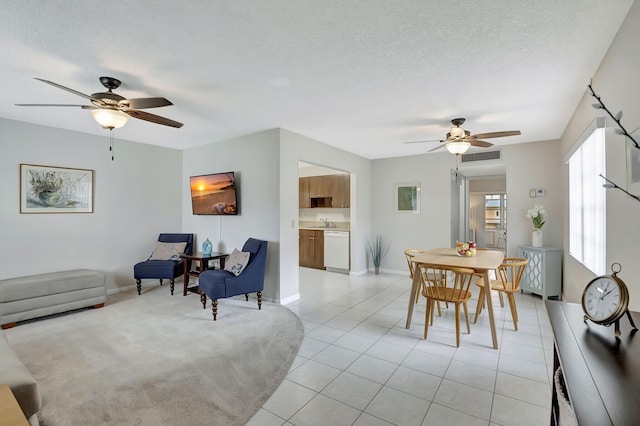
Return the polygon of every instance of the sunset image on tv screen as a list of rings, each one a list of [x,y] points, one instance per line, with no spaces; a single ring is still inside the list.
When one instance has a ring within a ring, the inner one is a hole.
[[[193,215],[237,215],[237,208],[234,173],[229,171],[228,173],[222,173],[189,177],[190,181]]]

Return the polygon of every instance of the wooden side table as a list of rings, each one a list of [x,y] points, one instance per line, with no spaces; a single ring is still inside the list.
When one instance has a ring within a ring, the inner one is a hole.
[[[206,297],[200,290],[198,285],[189,287],[189,277],[198,277],[200,273],[206,271],[209,266],[209,261],[218,259],[220,263],[220,269],[223,269],[225,265],[225,260],[228,255],[227,253],[214,252],[209,255],[205,255],[199,252],[191,255],[187,254],[180,254],[181,258],[185,259],[184,263],[183,292],[183,296],[186,296],[188,292],[199,294],[203,305],[203,309],[206,308]],[[188,264],[187,260],[191,260],[192,265],[195,262],[197,266],[197,271],[191,270],[188,269]]]
[[[30,426],[22,411],[9,386],[10,385],[0,385],[0,426]]]

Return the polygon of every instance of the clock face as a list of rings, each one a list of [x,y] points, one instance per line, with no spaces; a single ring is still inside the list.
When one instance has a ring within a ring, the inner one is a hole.
[[[624,291],[616,280],[608,276],[603,277],[599,277],[591,281],[584,290],[582,301],[583,308],[585,313],[592,321],[605,323],[615,321],[623,312],[626,306],[622,306],[626,300],[623,293]]]

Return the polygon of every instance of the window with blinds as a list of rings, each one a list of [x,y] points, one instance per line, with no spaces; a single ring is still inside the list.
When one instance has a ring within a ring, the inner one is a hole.
[[[605,170],[605,136],[604,119],[598,118],[582,136],[568,161],[569,169],[569,191],[570,195],[569,206],[570,211],[569,224],[569,254],[597,275],[605,274],[606,250],[606,236],[605,221],[606,217],[605,190],[600,174],[606,175]]]

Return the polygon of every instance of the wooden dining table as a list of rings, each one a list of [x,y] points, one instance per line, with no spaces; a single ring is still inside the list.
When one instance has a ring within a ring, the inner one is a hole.
[[[409,298],[406,328],[410,328],[414,306],[416,298],[416,293],[420,291],[421,279],[421,275],[418,271],[417,266],[421,264],[428,264],[445,269],[448,267],[459,267],[472,269],[478,274],[483,274],[484,282],[488,283],[490,279],[489,272],[498,268],[504,259],[504,253],[501,251],[485,250],[477,250],[476,256],[457,256],[455,248],[436,248],[415,255],[412,259],[416,266],[411,288],[411,293]],[[486,304],[489,317],[492,338],[493,348],[498,350],[498,343],[491,297],[491,290],[484,292],[486,296]],[[490,286],[484,287],[490,289]]]

